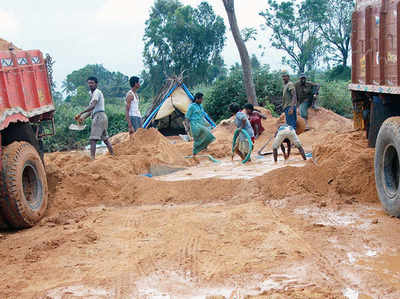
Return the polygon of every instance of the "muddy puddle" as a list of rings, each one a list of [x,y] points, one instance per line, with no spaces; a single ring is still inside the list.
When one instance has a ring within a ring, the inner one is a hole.
[[[305,165],[305,161],[296,156],[286,161],[280,156],[277,163],[274,162],[272,156],[255,156],[250,163],[243,164],[237,159],[232,160],[230,159],[223,159],[216,163],[210,161],[206,158],[202,158],[201,162],[198,166],[189,168],[172,170],[171,173],[164,175],[156,176],[155,179],[163,181],[176,181],[193,180],[213,178],[226,179],[251,179],[269,172],[273,170],[288,166],[297,167],[302,167]]]

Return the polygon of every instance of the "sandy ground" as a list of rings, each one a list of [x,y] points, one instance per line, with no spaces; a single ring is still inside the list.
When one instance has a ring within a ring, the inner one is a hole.
[[[289,161],[280,160],[274,165],[271,156],[259,157],[255,153],[251,163],[242,166],[237,157],[232,162],[229,157],[233,128],[229,121],[214,130],[218,142],[209,147],[208,153],[219,159],[221,163],[213,163],[203,157],[199,163],[182,157],[190,154],[191,145],[176,138],[167,139],[154,130],[136,132],[132,141],[123,133],[113,139],[117,155],[114,159],[106,154],[91,162],[85,153],[54,153],[46,156],[50,195],[49,214],[34,228],[16,232],[4,231],[0,234],[0,264],[4,273],[0,279],[0,298],[351,298],[400,298],[400,225],[398,219],[387,216],[377,200],[373,175],[373,150],[368,148],[362,132],[352,132],[351,122],[329,111],[311,112],[311,130],[299,136],[307,152],[312,152],[313,158],[303,162],[295,149]],[[266,131],[255,144],[257,151],[276,129],[277,119],[270,117],[264,123]],[[163,174],[150,178],[142,176],[149,173]]]

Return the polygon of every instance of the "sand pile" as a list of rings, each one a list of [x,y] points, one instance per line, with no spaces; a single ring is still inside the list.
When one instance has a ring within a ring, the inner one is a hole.
[[[154,128],[148,129],[140,129],[130,138],[123,139],[122,142],[115,144],[114,149],[117,156],[135,156],[140,160],[151,158],[152,163],[156,162],[158,164],[173,164],[176,166],[188,165],[188,161],[178,150],[176,146]]]
[[[319,111],[309,110],[309,123],[311,130],[301,134],[301,140],[306,150],[311,151],[313,144],[333,132],[338,133],[348,132],[352,129],[352,121],[321,107]],[[234,117],[221,121],[219,125],[211,131],[216,138],[216,141],[209,145],[208,149],[201,154],[210,154],[217,158],[228,157],[231,153],[233,135],[236,128],[234,121]],[[256,141],[254,145],[255,152],[257,152],[273,135],[280,124],[285,123],[284,114],[279,118],[273,117],[270,111],[262,107],[255,107],[262,113],[267,116],[267,119],[261,121],[265,130],[261,136]],[[191,155],[193,146],[192,142],[187,142],[177,139],[177,148],[182,155]],[[122,142],[128,138],[128,133],[121,133],[111,138],[113,143]],[[299,131],[304,131],[305,125],[304,121],[298,115],[298,123],[301,128],[304,128]],[[272,142],[271,141],[265,151],[271,151]]]
[[[314,144],[318,143],[331,133],[342,133],[351,131],[353,127],[353,123],[352,120],[345,118],[329,110],[321,108],[317,112],[312,109],[309,109],[309,124],[310,130],[304,133],[305,124],[303,119],[298,114],[298,120],[297,125],[299,126],[298,130],[299,137],[306,151],[311,151]],[[261,120],[265,129],[264,133],[256,140],[255,147],[256,151],[274,134],[278,126],[285,123],[285,118],[283,113],[279,118],[269,117],[265,120]],[[272,141],[269,145],[264,151],[272,151]]]
[[[120,202],[121,198],[131,201],[136,201],[135,194],[132,190],[140,179],[136,175],[148,173],[152,167],[170,165],[176,167],[186,167],[192,165],[193,161],[186,159],[177,149],[176,145],[172,144],[154,128],[147,130],[140,130],[131,138],[119,143],[113,147],[117,156],[113,157],[107,154],[99,156],[91,162],[87,154],[78,152],[54,153],[46,155],[46,167],[49,183],[51,206],[56,209],[105,203]],[[153,191],[158,187],[154,185]]]
[[[377,197],[375,189],[374,173],[373,162],[374,150],[367,148],[367,144],[363,132],[352,132],[354,133],[331,134],[322,139],[313,148],[313,160],[309,160],[306,166],[302,168],[288,167],[282,168],[271,172],[257,179],[257,181],[266,198],[283,198],[289,196],[306,193],[319,197],[328,197],[331,199],[351,199],[361,201],[376,201]]]
[[[140,176],[153,171],[154,167],[164,167],[181,168],[196,165],[193,160],[183,158],[192,153],[192,143],[184,142],[177,139],[169,140],[153,128],[146,130],[140,130],[131,137],[126,133],[121,133],[111,138],[116,155],[114,158],[107,154],[98,156],[95,161],[90,161],[87,153],[76,152],[46,154],[46,160],[50,194],[50,213],[85,206],[92,206],[102,204],[131,204],[179,202],[225,200],[231,198],[241,186],[242,180],[199,180],[192,184],[185,182],[162,182]],[[282,198],[288,195],[307,192],[320,196],[336,191],[341,196],[362,196],[373,191],[373,180],[368,175],[373,176],[371,160],[363,138],[360,133],[337,135],[331,133],[348,127],[349,121],[324,109],[315,114],[316,128],[300,136],[306,148],[316,142],[320,144],[313,149],[318,166],[310,161],[304,169],[287,167],[270,173],[257,180],[266,197]],[[236,128],[231,119],[220,124],[213,132],[217,139],[206,152],[218,158],[230,156],[233,133]],[[273,117],[266,111],[262,111],[269,116],[263,123],[266,132],[256,141],[255,148],[257,151],[275,132],[279,119]],[[305,134],[310,134],[312,142],[302,139]],[[364,173],[357,182],[353,177],[359,173]],[[211,194],[203,190],[213,190]],[[360,155],[360,151],[367,152]],[[350,175],[351,183],[348,182]],[[367,189],[363,188],[367,184]]]
[[[334,186],[337,193],[341,195],[355,196],[360,200],[369,200],[373,201],[377,200],[374,172],[374,149],[368,148],[364,132],[357,131],[352,133],[335,135],[328,136],[322,143],[315,146],[313,152],[315,159],[320,167],[325,168],[324,165],[335,165],[337,172]]]

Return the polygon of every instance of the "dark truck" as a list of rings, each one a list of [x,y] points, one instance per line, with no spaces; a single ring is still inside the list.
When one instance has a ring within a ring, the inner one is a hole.
[[[46,59],[39,50],[24,51],[20,50],[0,51],[0,153],[0,223],[2,227],[24,228],[32,226],[40,220],[46,212],[48,201],[48,190],[46,174],[44,166],[42,139],[46,135],[42,125],[46,122],[51,124],[51,131],[50,135],[54,134],[54,121],[53,116],[55,109],[52,99],[50,81],[48,74],[48,64],[50,58]]]

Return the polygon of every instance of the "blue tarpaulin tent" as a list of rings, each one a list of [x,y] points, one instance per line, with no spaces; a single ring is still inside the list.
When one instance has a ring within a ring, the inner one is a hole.
[[[193,95],[182,81],[178,79],[171,79],[173,80],[163,94],[156,99],[152,106],[147,113],[145,119],[143,123],[143,128],[147,128],[151,126],[153,122],[158,121],[162,121],[168,119],[171,125],[171,117],[174,117],[174,121],[183,122],[183,116],[186,112],[190,104],[194,99]],[[211,126],[215,129],[216,125],[212,120],[206,112],[204,115],[204,117]]]

